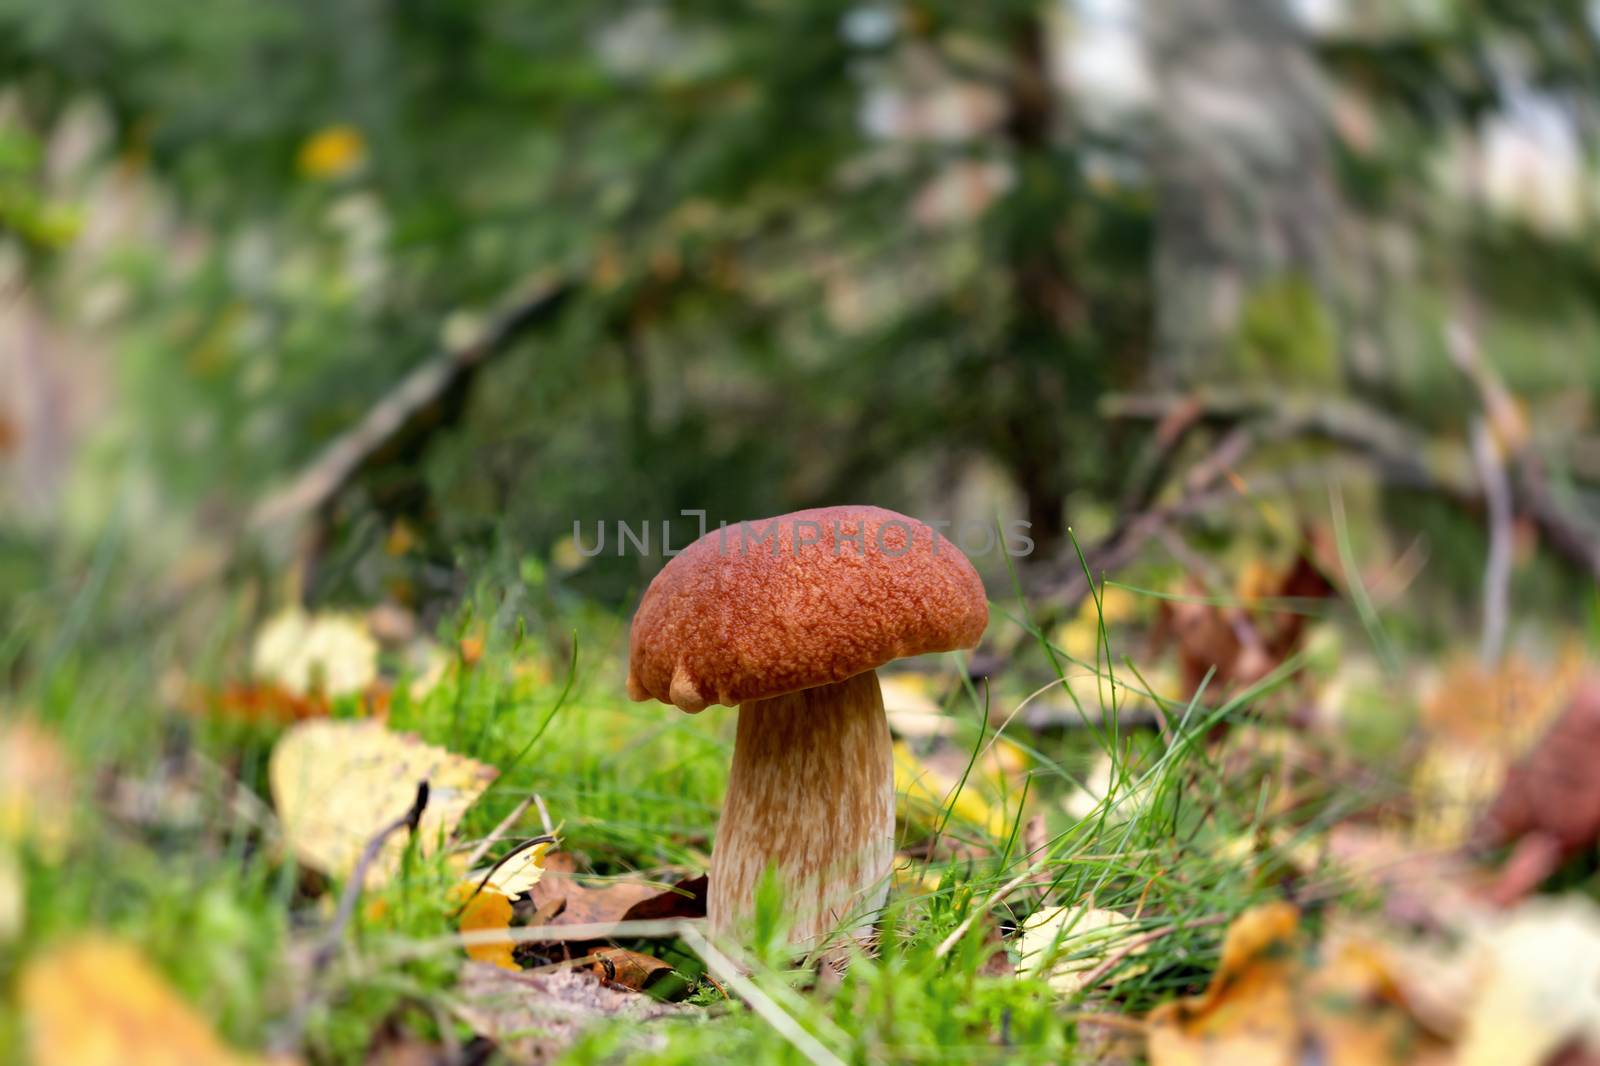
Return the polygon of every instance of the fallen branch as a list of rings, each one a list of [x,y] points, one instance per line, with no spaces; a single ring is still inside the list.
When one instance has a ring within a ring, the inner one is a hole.
[[[1109,418],[1161,419],[1174,409],[1199,405],[1202,421],[1215,425],[1257,425],[1265,440],[1319,439],[1355,452],[1376,465],[1384,477],[1419,490],[1439,494],[1462,506],[1477,508],[1486,506],[1485,490],[1469,450],[1457,443],[1439,441],[1417,432],[1386,413],[1353,401],[1323,397],[1302,397],[1234,391],[1202,391],[1194,393],[1108,396],[1100,409]],[[1560,505],[1535,457],[1529,449],[1515,466],[1514,505],[1535,522],[1549,547],[1570,562],[1600,579],[1600,530]]]
[[[247,529],[256,534],[293,524],[326,508],[366,467],[410,437],[426,433],[438,421],[430,416],[449,394],[465,387],[471,376],[492,357],[503,352],[531,327],[546,320],[561,306],[574,287],[569,283],[543,279],[528,293],[494,318],[471,343],[442,351],[411,371],[375,404],[358,423],[334,439],[288,483],[263,499],[251,512]]]
[[[1085,553],[1089,575],[1075,558],[1067,562],[1067,574],[1040,588],[1039,594],[1051,599],[1063,613],[1072,613],[1090,592],[1090,576],[1122,568],[1133,561],[1145,544],[1170,524],[1184,517],[1206,500],[1208,494],[1249,452],[1254,444],[1253,435],[1241,427],[1227,434],[1211,452],[1184,475],[1183,493],[1177,501],[1128,516],[1108,535]]]

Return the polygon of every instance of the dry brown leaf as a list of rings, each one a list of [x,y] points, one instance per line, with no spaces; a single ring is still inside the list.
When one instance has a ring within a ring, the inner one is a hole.
[[[610,986],[588,971],[568,968],[532,973],[514,973],[482,963],[467,963],[456,986],[462,1015],[477,1031],[498,1043],[502,1052],[517,1063],[545,1063],[555,1060],[589,1026],[608,1019],[636,1022],[691,1013],[689,1008],[657,1001],[641,993]]]
[[[1317,553],[1316,539],[1308,536],[1304,549],[1286,571],[1273,575],[1258,567],[1246,570],[1237,596],[1245,606],[1221,606],[1203,601],[1207,588],[1191,578],[1178,591],[1189,599],[1162,600],[1158,608],[1157,621],[1151,635],[1152,651],[1160,651],[1168,642],[1175,644],[1186,696],[1205,682],[1213,696],[1259,681],[1294,653],[1305,637],[1307,614],[1295,603],[1274,609],[1252,610],[1250,605],[1263,598],[1302,601],[1331,597],[1336,591],[1313,556]]]
[[[609,984],[619,985],[637,991],[644,990],[654,981],[673,971],[671,965],[652,956],[622,948],[606,946],[595,949],[589,954],[594,961],[589,968],[595,975]]]
[[[289,723],[310,718],[325,717],[330,713],[330,705],[326,697],[319,693],[300,695],[270,681],[256,684],[238,684],[226,686],[215,692],[199,692],[197,698],[185,703],[214,716],[247,722]]]
[[[1125,948],[1128,940],[1140,932],[1138,924],[1122,912],[1092,907],[1069,906],[1044,908],[1029,916],[1022,927],[1017,972],[1026,976],[1046,975],[1051,988],[1060,995],[1069,996],[1084,990],[1084,979],[1104,962],[1107,956]],[[1146,971],[1149,967],[1136,961],[1120,965],[1118,977],[1130,977]],[[1137,945],[1130,951],[1130,955],[1144,954],[1149,945]]]
[[[605,923],[652,918],[695,917],[704,916],[705,878],[689,879],[671,888],[663,888],[661,884],[616,879],[591,886],[575,878],[576,863],[568,852],[548,855],[545,864],[547,875],[528,892],[534,908],[542,910],[555,906],[546,925],[571,925]]]
[[[1498,795],[1472,834],[1478,844],[1493,846],[1516,842],[1517,848],[1491,895],[1504,906],[1526,896],[1568,859],[1591,848],[1600,837],[1600,761],[1600,676],[1589,676],[1577,689],[1570,704],[1523,760],[1511,768]]]
[[[1446,665],[1422,701],[1422,722],[1427,745],[1412,774],[1412,793],[1417,814],[1414,833],[1419,844],[1437,847],[1456,847],[1469,841],[1481,814],[1502,790],[1509,765],[1525,756],[1564,708],[1581,674],[1581,658],[1570,650],[1548,667],[1516,655],[1508,656],[1498,668],[1486,668],[1475,659],[1460,658]]]
[[[235,1052],[224,1045],[211,1028],[134,948],[103,937],[86,937],[56,947],[26,962],[19,979],[20,998],[34,1066],[262,1066],[264,1060]]]

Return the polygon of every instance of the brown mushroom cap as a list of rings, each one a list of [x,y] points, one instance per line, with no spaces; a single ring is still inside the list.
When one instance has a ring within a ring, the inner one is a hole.
[[[711,704],[736,705],[844,680],[904,656],[975,646],[988,622],[987,600],[979,577],[959,548],[928,526],[896,512],[869,506],[840,506],[801,511],[710,531],[669,561],[648,587],[632,623],[628,692],[635,701],[654,698],[693,713]]]

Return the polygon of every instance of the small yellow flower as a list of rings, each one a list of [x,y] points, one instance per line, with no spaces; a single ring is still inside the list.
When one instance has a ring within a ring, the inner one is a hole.
[[[347,175],[359,167],[365,159],[366,149],[364,140],[359,131],[350,125],[341,124],[326,127],[316,132],[302,144],[297,159],[297,167],[301,174],[311,179],[332,179]]]

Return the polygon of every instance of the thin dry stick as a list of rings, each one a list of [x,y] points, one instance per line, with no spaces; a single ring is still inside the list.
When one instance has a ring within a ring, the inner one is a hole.
[[[743,998],[755,1013],[774,1029],[814,1066],[845,1066],[844,1062],[827,1048],[744,974],[736,964],[719,950],[696,928],[685,926],[681,934],[683,940],[702,960],[710,971]]]
[[[335,957],[344,931],[351,919],[369,869],[389,837],[404,827],[414,834],[429,800],[429,783],[425,780],[419,783],[412,805],[405,814],[380,829],[368,841],[343,889],[334,919],[311,957],[309,979],[305,984],[305,989],[286,1028],[276,1044],[278,1050],[290,1050],[298,1047],[319,985],[319,979]]]
[[[353,915],[356,903],[362,891],[367,872],[389,837],[404,827],[414,834],[429,800],[429,783],[425,780],[419,783],[412,805],[405,814],[382,828],[370,838],[341,894],[335,917],[313,959],[312,966],[313,974],[324,969],[335,953],[344,930]]]
[[[1482,481],[1487,510],[1489,538],[1484,574],[1484,603],[1480,658],[1487,667],[1499,661],[1504,644],[1509,606],[1509,584],[1511,575],[1513,526],[1514,518],[1509,479],[1497,445],[1484,418],[1473,419],[1471,430],[1472,452]]]
[[[527,810],[536,797],[529,795],[492,829],[490,833],[469,853],[465,865],[468,870],[472,869],[487,853],[490,848],[501,839],[511,826],[515,824]]]
[[[978,908],[973,909],[967,916],[936,949],[934,958],[942,958],[950,952],[972,926],[979,916],[987,913],[989,909],[1001,902],[1010,892],[1014,891],[1043,866],[1046,857],[1041,857],[1016,877],[999,888]]]
[[[1086,991],[1094,988],[1118,965],[1141,947],[1179,931],[1202,928],[1226,922],[1231,917],[1227,914],[1216,914],[1191,921],[1173,923],[1130,938],[1115,952],[1110,955],[1084,977],[1081,987]]]
[[[539,794],[533,793],[532,798],[539,815],[546,835],[554,836],[555,832],[550,815],[544,801]]]

